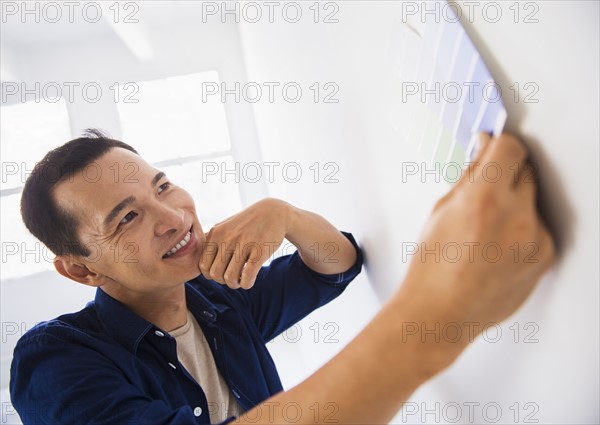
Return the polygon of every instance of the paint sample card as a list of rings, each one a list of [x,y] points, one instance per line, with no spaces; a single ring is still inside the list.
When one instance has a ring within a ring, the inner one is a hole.
[[[483,60],[454,13],[445,1],[438,1],[440,7],[436,10],[444,10],[444,14],[424,13],[417,17],[421,23],[418,32],[405,22],[397,21],[393,29],[391,44],[391,54],[393,71],[399,80],[396,93],[400,92],[401,102],[397,103],[393,113],[397,122],[396,127],[407,142],[415,145],[427,161],[445,164],[452,162],[462,165],[469,160],[474,147],[470,145],[473,133],[484,131],[496,134],[501,133],[506,122],[507,114],[499,90]],[[429,5],[428,10],[436,9]]]

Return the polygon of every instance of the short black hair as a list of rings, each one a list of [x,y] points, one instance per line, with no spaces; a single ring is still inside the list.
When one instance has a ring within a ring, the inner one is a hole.
[[[21,199],[21,215],[26,228],[56,255],[69,255],[87,257],[91,254],[90,249],[80,242],[77,233],[79,223],[76,217],[59,206],[53,195],[55,187],[69,176],[83,169],[113,148],[122,148],[140,155],[133,147],[121,141],[110,138],[99,129],[86,129],[81,137],[67,142],[47,153],[42,160],[36,163],[23,188]]]

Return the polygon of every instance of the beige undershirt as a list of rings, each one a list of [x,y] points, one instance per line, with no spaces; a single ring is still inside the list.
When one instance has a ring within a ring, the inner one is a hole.
[[[207,399],[211,423],[221,422],[230,416],[240,416],[241,409],[225,381],[217,369],[211,350],[199,324],[188,309],[187,316],[187,323],[181,327],[169,332],[176,340],[177,354],[179,361],[202,388]]]

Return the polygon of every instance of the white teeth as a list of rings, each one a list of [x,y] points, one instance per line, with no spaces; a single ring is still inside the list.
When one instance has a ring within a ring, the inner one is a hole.
[[[167,257],[175,253],[180,249],[186,245],[189,241],[191,237],[191,232],[188,232],[184,238],[179,242],[168,252],[163,257]]]

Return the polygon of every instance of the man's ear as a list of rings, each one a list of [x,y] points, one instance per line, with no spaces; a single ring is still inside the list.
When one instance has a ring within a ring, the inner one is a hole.
[[[52,260],[57,271],[62,275],[70,279],[83,284],[95,287],[101,286],[103,283],[101,275],[87,268],[85,264],[72,256],[65,255],[61,255]]]

